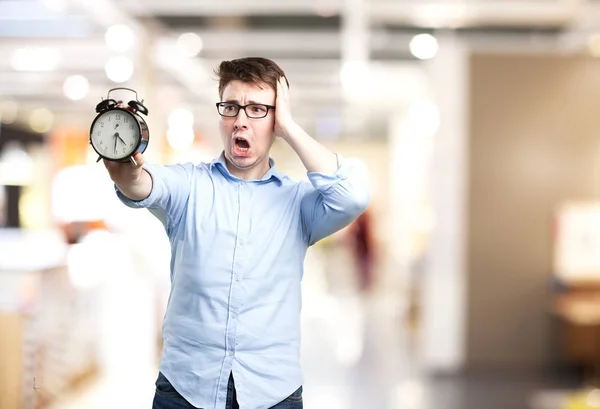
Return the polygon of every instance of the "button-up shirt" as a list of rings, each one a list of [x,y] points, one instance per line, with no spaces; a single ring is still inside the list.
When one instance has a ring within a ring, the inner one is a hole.
[[[308,171],[308,180],[296,181],[277,171],[274,161],[270,158],[270,170],[259,180],[243,180],[229,173],[222,155],[211,163],[166,165],[145,164],[144,168],[151,176],[153,184],[150,196],[141,201],[130,201],[117,188],[117,195],[127,206],[149,209],[164,225],[171,247],[171,289],[163,324],[163,349],[159,369],[186,400],[196,407],[220,409],[225,407],[229,375],[233,374],[240,409],[268,408],[283,400],[301,386],[303,381],[299,361],[301,290],[304,258],[308,247],[349,224],[365,210],[370,199],[365,166],[359,161],[338,157],[338,170],[332,175]]]

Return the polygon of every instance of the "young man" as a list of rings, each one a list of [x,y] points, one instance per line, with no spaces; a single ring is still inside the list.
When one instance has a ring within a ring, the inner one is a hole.
[[[209,163],[162,166],[145,164],[141,154],[136,154],[137,166],[127,163],[105,162],[120,199],[128,206],[148,209],[162,221],[171,243],[171,291],[163,326],[164,343],[153,409],[191,408],[218,409],[302,409],[302,376],[299,363],[301,286],[305,253],[310,245],[348,225],[364,211],[370,199],[365,168],[357,161],[344,160],[307,135],[292,119],[287,81],[281,68],[272,61],[260,57],[221,62],[218,69],[220,101],[217,106],[224,149],[220,157]],[[277,170],[268,153],[276,137],[280,137],[292,147],[306,168],[309,181],[295,182]]]

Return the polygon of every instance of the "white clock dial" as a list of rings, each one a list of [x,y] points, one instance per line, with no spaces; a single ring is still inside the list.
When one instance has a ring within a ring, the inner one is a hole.
[[[131,114],[124,110],[116,109],[105,112],[96,118],[91,131],[91,141],[96,151],[105,157],[111,159],[123,159],[133,154],[138,145],[140,137],[140,129],[138,123]]]

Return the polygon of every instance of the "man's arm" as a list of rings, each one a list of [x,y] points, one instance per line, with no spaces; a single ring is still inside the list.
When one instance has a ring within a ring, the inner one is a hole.
[[[106,166],[115,185],[118,198],[126,205],[133,208],[148,208],[163,224],[168,231],[175,228],[185,210],[191,189],[191,181],[194,167],[191,163],[166,166],[148,164],[144,164],[143,156],[138,153],[134,156],[137,166],[130,163],[120,163],[105,161]]]
[[[133,201],[140,201],[147,198],[151,193],[153,184],[152,179],[148,172],[143,169],[144,159],[143,155],[139,152],[134,155],[135,165],[129,162],[123,163],[103,160],[111,178],[122,194],[127,198]]]
[[[370,192],[368,180],[368,173],[365,165],[360,160],[353,158],[344,158],[338,155],[339,167],[334,174],[330,175],[325,173],[309,172],[308,177],[312,186],[303,196],[301,204],[301,216],[303,227],[308,244],[311,245],[347,226],[366,210],[370,202]]]
[[[309,245],[341,229],[349,224],[365,211],[370,201],[367,171],[363,163],[358,160],[345,160],[332,152],[304,132],[292,119],[289,106],[289,93],[284,79],[279,80],[276,104],[276,114],[275,133],[287,142],[299,156],[307,170],[312,189],[308,190],[302,199],[301,212],[303,228]]]
[[[316,172],[328,174],[334,174],[339,166],[336,155],[324,146],[310,136],[298,125],[293,121],[290,110],[290,103],[289,90],[283,76],[278,83],[276,105],[276,111],[275,134],[283,139],[289,144],[299,157],[306,168],[308,172]]]

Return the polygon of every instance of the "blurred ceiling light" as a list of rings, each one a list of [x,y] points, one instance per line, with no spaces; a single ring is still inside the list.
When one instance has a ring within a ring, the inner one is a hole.
[[[174,108],[171,112],[168,118],[168,124],[169,128],[175,128],[179,129],[184,128],[192,128],[194,121],[193,113],[189,110],[185,108]]]
[[[80,100],[86,97],[89,91],[89,82],[85,76],[79,75],[75,75],[67,77],[63,84],[63,90],[66,97],[70,99],[75,101]]]
[[[125,82],[130,79],[133,73],[134,69],[132,61],[129,58],[122,56],[110,58],[105,65],[105,71],[108,78],[112,81],[116,83],[120,83]]]
[[[359,61],[348,61],[343,64],[340,73],[340,79],[343,87],[350,97],[356,99],[361,99],[369,97],[366,95],[369,76],[369,68],[367,62]]]
[[[18,107],[17,102],[9,100],[0,102],[0,118],[1,122],[5,124],[9,124],[13,123],[17,119]]]
[[[30,184],[33,179],[34,168],[34,164],[30,156],[22,147],[19,143],[12,141],[6,143],[0,155],[0,185],[25,186]]]
[[[180,35],[177,40],[177,48],[181,54],[187,57],[194,57],[198,55],[201,51],[203,47],[203,43],[202,39],[199,35],[189,32],[191,33],[185,33]]]
[[[429,34],[418,34],[412,38],[409,45],[412,55],[419,59],[425,60],[433,58],[437,53],[439,46],[437,41],[435,37]]]
[[[440,115],[438,107],[434,102],[427,100],[420,100],[411,104],[408,114],[408,120],[411,127],[411,130],[420,135],[431,137],[438,131],[440,124]]]
[[[67,0],[42,0],[43,5],[52,10],[59,11],[63,11],[66,9],[67,5]]]
[[[169,144],[173,149],[178,150],[182,150],[190,147],[194,140],[195,135],[192,127],[188,127],[186,128],[169,128],[167,131],[167,140]]]
[[[40,108],[32,111],[29,117],[29,125],[31,129],[35,132],[41,133],[45,133],[49,131],[52,127],[54,119],[52,112],[45,108]]]
[[[29,48],[21,48],[14,51],[11,58],[11,64],[13,68],[18,71],[51,71],[57,68],[60,59],[60,55],[58,49],[39,47],[31,47]]]
[[[135,41],[135,36],[133,31],[129,26],[119,24],[108,27],[105,34],[105,41],[108,48],[114,51],[119,52],[125,52],[131,49]]]
[[[359,81],[364,79],[367,73],[368,69],[366,63],[361,61],[348,61],[343,64],[340,75],[340,78],[343,84],[349,84],[354,82]]]
[[[588,48],[591,55],[595,57],[600,57],[600,33],[598,33],[591,36],[590,37],[588,41]]]

